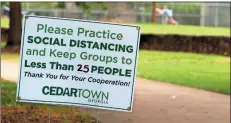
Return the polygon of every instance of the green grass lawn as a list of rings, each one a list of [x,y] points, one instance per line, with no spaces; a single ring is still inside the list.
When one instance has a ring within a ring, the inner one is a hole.
[[[143,23],[134,24],[141,26],[141,30],[142,34],[174,34],[191,35],[202,35],[219,36],[226,36],[230,37],[230,28],[205,27],[196,26],[182,25],[165,25],[161,24]],[[1,27],[5,27],[8,28],[9,26],[9,19],[5,18],[7,19],[1,19]]]
[[[1,18],[1,27],[5,28],[9,28],[9,19],[7,18]]]
[[[16,97],[16,91],[17,85],[14,83],[6,81],[1,79],[1,90],[2,88],[1,93],[1,105],[3,106],[12,105],[16,105],[16,101],[15,103]]]
[[[137,76],[148,79],[155,80],[187,86],[197,88],[203,89],[207,90],[226,94],[230,94],[230,57],[219,56],[215,55],[205,55],[189,53],[174,52],[150,51],[141,50],[139,53],[138,67]],[[6,54],[2,53],[2,59],[5,60],[17,61],[19,59],[19,55],[13,54],[15,55]]]
[[[218,92],[226,94],[230,94],[230,57],[226,57],[213,55],[205,55],[188,53],[172,52],[145,51],[141,51],[139,55],[138,68],[137,76],[153,80],[157,80],[176,84],[181,85],[197,88]]]
[[[154,24],[143,23],[139,24],[135,24],[141,26],[141,32],[144,34],[175,34],[190,35],[203,36],[201,35],[212,36],[226,36],[230,37],[230,28],[226,28],[208,27],[193,26],[185,25],[172,25]]]
[[[92,123],[93,119],[94,121],[95,119],[85,112],[80,112],[76,107],[68,106],[61,106],[49,105],[30,103],[16,103],[16,90],[17,86],[16,83],[7,81],[2,79],[1,80],[1,101],[2,117],[1,121],[9,122],[18,122],[23,123],[21,122],[28,123],[33,121],[28,121],[33,119],[34,121],[41,122],[46,122],[43,120],[48,119],[48,114],[49,108],[50,106],[52,111],[51,114],[51,121],[54,122],[58,122],[54,120],[59,120],[59,122],[66,123],[71,123],[76,122],[80,123],[81,122],[88,123]],[[40,117],[39,118],[39,119],[36,118]]]

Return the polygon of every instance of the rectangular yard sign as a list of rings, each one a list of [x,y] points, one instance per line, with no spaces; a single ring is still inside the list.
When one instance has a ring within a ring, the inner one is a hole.
[[[136,68],[140,36],[140,27],[136,26],[102,22],[50,17],[30,16],[24,16],[24,26],[23,24],[20,64],[20,68],[17,92],[17,102],[25,102],[55,104],[68,105],[83,106],[96,108],[131,112],[133,105]]]

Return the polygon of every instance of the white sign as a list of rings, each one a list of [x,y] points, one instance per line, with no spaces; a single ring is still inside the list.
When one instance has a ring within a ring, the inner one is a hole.
[[[17,102],[25,102],[68,105],[83,106],[95,108],[114,110],[131,112],[133,105],[136,70],[137,59],[139,46],[140,32],[140,27],[130,25],[126,25],[83,20],[60,18],[33,16],[25,16],[22,34],[21,54],[20,63],[21,64],[20,68],[17,92]]]

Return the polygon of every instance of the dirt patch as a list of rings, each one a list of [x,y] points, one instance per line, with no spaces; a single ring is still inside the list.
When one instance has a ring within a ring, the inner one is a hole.
[[[45,123],[49,121],[49,108],[44,106],[9,106],[5,107],[2,107],[1,109],[2,115],[1,122],[4,123]],[[52,108],[51,113],[50,119],[51,123],[95,123],[95,119],[91,118],[89,115],[81,113],[75,108],[69,108],[69,110],[66,110],[65,107],[62,109],[58,108]]]

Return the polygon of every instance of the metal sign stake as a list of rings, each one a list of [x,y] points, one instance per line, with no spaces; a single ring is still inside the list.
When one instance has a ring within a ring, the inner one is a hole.
[[[97,109],[97,123],[99,123],[99,113],[100,113],[99,109]]]
[[[49,123],[51,122],[51,106],[49,106]]]

